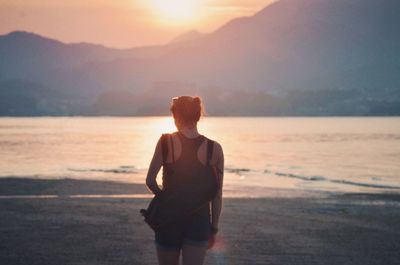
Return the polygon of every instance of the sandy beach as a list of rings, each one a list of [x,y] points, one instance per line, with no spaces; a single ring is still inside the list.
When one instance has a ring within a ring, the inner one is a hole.
[[[400,194],[346,194],[324,193],[317,196],[270,196],[266,198],[225,198],[218,242],[214,249],[208,252],[205,264],[395,264],[399,264],[400,256]],[[144,185],[97,181],[14,179],[0,179],[0,256],[1,264],[13,265],[20,264],[97,264],[157,264],[153,239],[153,233],[144,223],[138,209],[144,208],[149,203],[149,198],[124,198],[124,194],[149,194]],[[120,197],[75,198],[68,196],[76,194],[120,194]],[[8,195],[59,195],[54,197],[39,197],[13,198]],[[272,189],[265,193],[275,194]]]

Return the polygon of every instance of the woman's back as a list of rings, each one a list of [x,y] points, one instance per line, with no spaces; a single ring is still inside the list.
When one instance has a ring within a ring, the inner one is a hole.
[[[197,184],[201,183],[202,177],[207,174],[209,174],[207,163],[207,146],[209,139],[202,135],[200,135],[194,138],[189,138],[179,131],[170,135],[171,137],[168,142],[168,154],[163,173],[163,188],[167,190],[176,188],[183,189],[192,187]]]
[[[179,131],[170,135],[168,152],[170,160],[167,160],[163,168],[163,190],[167,193],[179,197],[179,204],[193,205],[199,209],[195,213],[201,215],[210,215],[210,211],[208,201],[214,196],[217,189],[218,181],[215,177],[207,159],[208,151],[212,154],[213,148],[213,141],[202,135],[193,138],[189,138]],[[202,145],[206,147],[201,149]],[[175,148],[176,144],[179,148]]]

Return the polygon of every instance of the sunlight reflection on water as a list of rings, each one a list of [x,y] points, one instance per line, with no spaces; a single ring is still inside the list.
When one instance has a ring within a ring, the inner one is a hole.
[[[226,165],[225,180],[228,191],[240,190],[250,192],[258,187],[316,189],[336,191],[355,190],[371,191],[393,187],[400,187],[400,118],[288,118],[206,117],[199,122],[199,132],[221,143],[224,149]],[[172,117],[99,117],[95,118],[77,117],[44,117],[40,118],[0,118],[0,176],[51,178],[71,178],[102,179],[143,183],[157,141],[162,133],[175,131]]]

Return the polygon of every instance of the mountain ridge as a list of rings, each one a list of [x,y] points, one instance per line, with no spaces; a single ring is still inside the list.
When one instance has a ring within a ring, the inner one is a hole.
[[[202,95],[211,102],[210,111],[214,114],[295,115],[372,115],[385,112],[376,110],[387,104],[390,110],[386,114],[400,113],[395,104],[400,101],[400,34],[396,27],[400,22],[395,10],[400,10],[400,2],[392,0],[383,1],[371,0],[356,1],[302,0],[292,1],[282,0],[273,3],[251,16],[233,19],[211,33],[188,32],[169,44],[121,49],[108,48],[100,45],[83,43],[67,44],[29,33],[13,33],[8,38],[25,36],[27,40],[10,43],[4,40],[4,35],[0,37],[0,80],[26,80],[68,95],[69,113],[97,113],[89,108],[95,105],[98,110],[107,98],[101,95],[109,95],[115,91],[116,95],[132,95],[131,103],[138,106],[131,107],[127,104],[125,113],[132,115],[138,110],[147,110],[136,115],[156,114],[144,106],[144,98],[155,106],[180,93],[194,93]],[[230,109],[227,99],[242,107],[237,110]],[[303,99],[304,106],[293,98],[294,94]],[[239,97],[247,97],[246,105],[240,104]],[[73,101],[79,102],[79,107],[73,108]],[[260,103],[256,95],[265,100]],[[46,44],[34,45],[30,42]]]

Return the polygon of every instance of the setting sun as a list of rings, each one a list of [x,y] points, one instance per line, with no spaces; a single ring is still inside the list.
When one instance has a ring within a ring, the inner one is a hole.
[[[180,23],[193,21],[197,5],[197,0],[171,0],[167,1],[163,0],[151,0],[150,2],[154,11],[159,18],[164,20],[165,19],[170,21],[168,22],[180,22]]]

